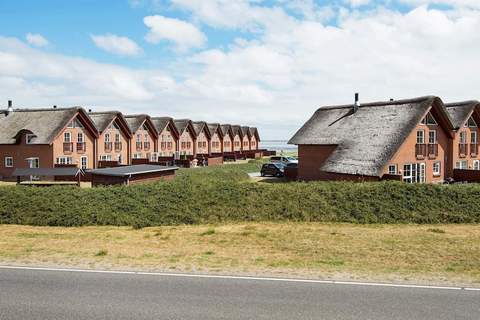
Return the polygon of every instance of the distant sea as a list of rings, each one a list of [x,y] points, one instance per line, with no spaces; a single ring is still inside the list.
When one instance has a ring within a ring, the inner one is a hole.
[[[291,145],[287,144],[287,140],[262,140],[261,139],[260,144],[261,149],[273,150],[278,151],[296,151],[298,150],[296,145]]]

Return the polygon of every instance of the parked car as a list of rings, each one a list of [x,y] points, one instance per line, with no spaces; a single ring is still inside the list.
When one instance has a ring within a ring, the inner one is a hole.
[[[263,165],[260,172],[262,177],[269,175],[269,176],[282,177],[284,176],[284,171],[285,165],[281,163],[265,163],[267,164],[263,164]]]
[[[275,163],[281,163],[285,164],[294,163],[298,163],[298,161],[296,158],[287,156],[273,156],[270,158],[270,162]]]

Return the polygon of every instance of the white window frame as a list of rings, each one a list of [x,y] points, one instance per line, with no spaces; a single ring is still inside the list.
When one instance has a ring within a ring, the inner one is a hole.
[[[71,143],[71,133],[69,132],[64,132],[64,143]],[[68,140],[67,138],[68,136]]]
[[[5,167],[9,168],[14,167],[14,164],[13,157],[9,156],[6,156],[4,160]]]
[[[80,159],[80,167],[83,169],[87,169],[88,167],[88,157],[86,156],[81,156]]]
[[[459,136],[460,145],[461,144],[466,144],[467,142],[467,136],[466,131],[460,131]]]
[[[133,155],[133,159],[141,159],[142,157],[142,153],[134,153]]]
[[[407,183],[425,183],[426,181],[425,170],[426,164],[424,163],[411,163],[409,164],[404,164],[404,169],[402,175],[402,180]],[[406,175],[406,173],[407,172],[410,174]],[[409,168],[408,170],[405,168]]]
[[[476,170],[480,170],[480,160],[474,160],[473,163],[473,169]]]
[[[441,162],[439,161],[437,161],[433,163],[432,172],[433,170],[433,175],[436,176],[440,176],[441,174]]]
[[[26,134],[26,144],[32,144],[32,141],[31,140],[36,137],[35,136],[34,134]]]
[[[476,121],[472,118],[474,117],[470,117],[467,121],[467,122],[465,126],[466,128],[467,126],[472,128],[477,127],[478,127]]]
[[[118,133],[115,133],[115,142],[118,143],[120,142],[120,133],[116,132]]]
[[[84,134],[82,132],[78,132],[77,135],[77,142],[79,143],[83,143],[84,141]]]
[[[388,169],[388,173],[391,175],[397,175],[398,173],[398,168],[397,164],[391,164],[393,165],[389,165]]]
[[[68,165],[73,164],[73,158],[68,156],[60,156],[59,158],[58,156],[56,160],[57,164],[65,165]]]
[[[471,131],[471,144],[477,144],[478,142],[478,135],[477,131]]]
[[[112,161],[112,156],[109,154],[105,155],[101,155],[100,157],[100,161]]]
[[[32,157],[27,159],[29,166],[29,168],[39,168],[40,166],[40,162],[38,157]],[[32,165],[34,162],[34,161],[36,162],[36,166],[32,166]]]
[[[110,143],[110,135],[111,134],[107,133],[105,135],[105,143]]]
[[[431,113],[432,112],[428,112],[428,114],[422,119],[421,124],[426,125],[436,125],[438,124],[435,119]]]
[[[468,161],[466,160],[461,160],[456,162],[455,167],[457,169],[468,169]]]
[[[141,134],[137,134],[136,137],[136,142],[138,143],[142,142],[142,135]]]
[[[438,140],[437,139],[437,131],[435,130],[430,130],[429,133],[429,144],[437,144]],[[432,138],[433,136],[433,140],[432,142]]]
[[[417,130],[416,138],[417,144],[425,144],[425,130]],[[421,134],[421,135],[418,134],[422,133]]]

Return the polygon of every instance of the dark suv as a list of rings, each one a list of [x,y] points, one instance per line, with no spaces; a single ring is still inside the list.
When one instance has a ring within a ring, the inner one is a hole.
[[[285,165],[281,163],[265,163],[267,164],[263,164],[263,165],[260,172],[262,177],[268,175],[278,177],[283,177],[284,175],[284,169]]]

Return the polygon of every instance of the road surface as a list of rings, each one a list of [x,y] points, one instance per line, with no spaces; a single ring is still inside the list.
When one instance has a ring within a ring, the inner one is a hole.
[[[161,319],[361,319],[480,319],[480,291],[455,289],[375,286],[358,284],[336,284],[312,282],[300,282],[235,278],[220,278],[150,274],[102,273],[78,271],[11,269],[0,268],[0,319]]]

